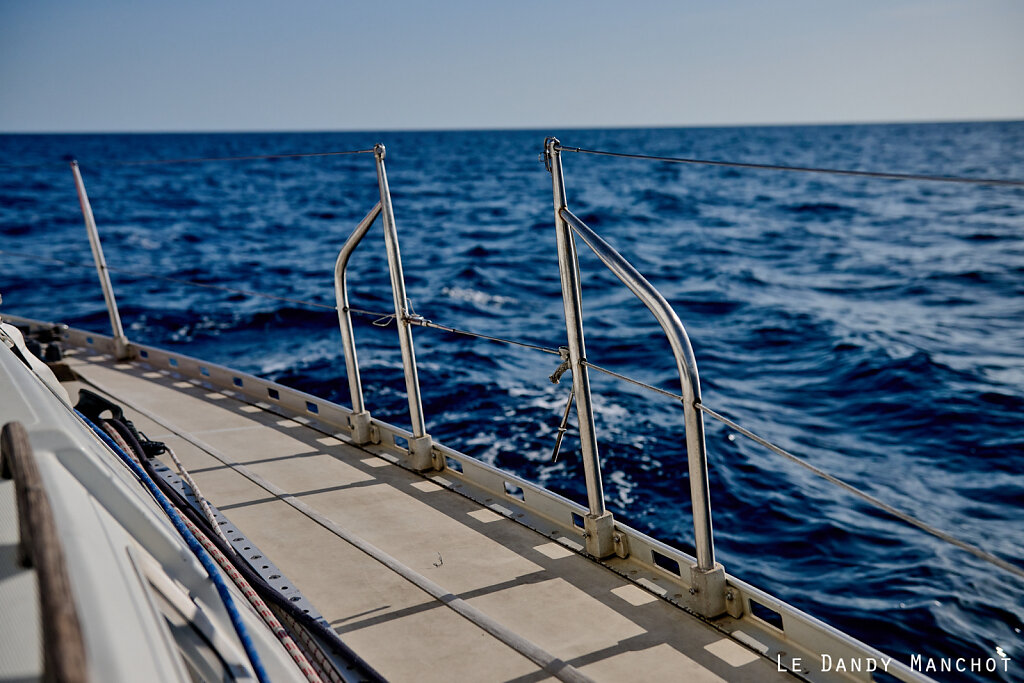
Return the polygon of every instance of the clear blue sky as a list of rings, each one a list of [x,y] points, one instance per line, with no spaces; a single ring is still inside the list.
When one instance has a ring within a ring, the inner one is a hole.
[[[159,2],[152,0],[0,0],[0,131],[330,130],[680,125],[925,120],[1024,119],[1024,3],[1020,0],[770,0],[669,1],[537,0],[426,2],[371,0],[218,0]]]

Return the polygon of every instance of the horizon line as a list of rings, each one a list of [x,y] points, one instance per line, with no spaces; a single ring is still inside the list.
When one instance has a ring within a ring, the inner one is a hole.
[[[572,130],[578,131],[595,130],[684,129],[730,128],[838,127],[857,126],[918,125],[985,123],[1024,123],[1024,115],[1019,118],[1007,118],[999,117],[958,119],[954,118],[812,122],[670,124],[561,125],[529,125],[505,127],[477,126],[453,127],[323,128],[285,128],[277,129],[263,128],[151,129],[123,130],[86,129],[72,130],[0,130],[0,135],[144,135],[261,134],[390,133],[469,132],[498,132]]]

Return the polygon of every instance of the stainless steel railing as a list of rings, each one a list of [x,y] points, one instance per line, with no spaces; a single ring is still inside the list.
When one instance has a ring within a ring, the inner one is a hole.
[[[572,373],[573,391],[576,398],[576,409],[580,442],[588,500],[589,514],[584,518],[588,552],[599,557],[606,557],[614,553],[613,536],[614,523],[610,512],[605,509],[603,488],[587,366],[582,318],[582,306],[579,267],[575,245],[569,225],[562,219],[560,212],[567,205],[560,157],[557,153],[554,138],[548,138],[545,148],[552,170],[552,177],[557,247],[563,304],[568,339],[569,367]]]
[[[710,616],[724,611],[725,570],[715,562],[703,417],[698,407],[701,399],[698,371],[689,338],[679,318],[663,296],[622,256],[567,208],[559,140],[549,137],[545,143],[545,155],[552,179],[559,262],[569,344],[569,352],[580,430],[590,510],[588,533],[607,533],[609,538],[588,539],[588,551],[600,557],[610,555],[615,527],[603,505],[599,459],[595,435],[583,332],[579,267],[574,235],[578,235],[600,259],[652,312],[668,338],[679,372],[683,401],[690,490],[692,504],[697,564],[691,568],[692,585],[698,597],[699,611]]]
[[[547,138],[544,154],[552,181],[557,246],[568,342],[568,366],[573,372],[573,395],[576,401],[588,503],[583,533],[588,553],[600,557],[629,555],[629,544],[605,507],[588,369],[594,369],[680,400],[683,404],[690,489],[693,512],[696,563],[690,568],[690,607],[710,618],[725,611],[726,580],[722,566],[715,561],[703,420],[703,412],[892,515],[1009,572],[1024,576],[1022,569],[932,527],[819,470],[794,455],[753,434],[702,404],[699,379],[693,352],[684,327],[666,300],[632,265],[568,209],[561,158],[562,151],[680,163],[690,163],[905,179],[1021,186],[1024,181],[999,179],[957,178],[773,166],[646,156],[562,147],[556,138]],[[370,313],[349,307],[346,278],[349,259],[378,216],[382,216],[395,313],[379,314],[397,321],[413,436],[407,440],[409,457],[405,464],[418,470],[445,469],[444,448],[435,448],[425,426],[410,326],[417,325],[558,354],[554,349],[465,331],[428,321],[412,312],[406,294],[394,215],[384,162],[385,150],[382,144],[373,149],[348,152],[211,159],[184,159],[129,163],[164,163],[371,153],[375,155],[380,200],[357,226],[340,251],[335,268],[336,307],[260,293],[107,267],[92,211],[77,162],[71,164],[94,259],[98,273],[112,327],[115,353],[120,359],[134,354],[122,327],[108,272],[112,271],[269,298],[337,310],[353,411],[348,419],[353,441],[362,444],[378,439],[363,398],[350,312]],[[602,368],[587,361],[582,320],[582,296],[575,236],[580,237],[600,259],[652,312],[669,340],[680,376],[680,397]]]
[[[629,552],[605,504],[585,341],[579,257],[574,236],[579,236],[603,262],[649,309],[668,337],[676,359],[682,391],[696,562],[690,569],[690,583],[698,611],[711,617],[725,611],[725,571],[715,560],[703,418],[699,411],[700,387],[693,352],[684,328],[672,307],[635,268],[567,208],[559,140],[549,137],[544,146],[552,178],[558,263],[568,343],[568,367],[571,371],[587,491],[588,513],[583,521],[587,552],[601,558],[617,554],[625,557]],[[366,444],[374,439],[373,425],[362,391],[348,298],[346,274],[350,258],[379,215],[382,219],[395,318],[413,433],[409,441],[409,466],[415,470],[444,469],[443,457],[435,456],[432,438],[426,431],[412,328],[425,322],[412,312],[404,283],[398,237],[385,165],[385,147],[380,143],[374,147],[380,201],[359,222],[339,252],[334,271],[335,298],[352,409],[349,423],[353,442]],[[83,182],[77,163],[72,166],[100,282],[110,316],[119,358],[130,353]]]
[[[410,467],[417,470],[443,469],[443,459],[435,462],[432,439],[426,430],[411,328],[413,323],[405,287],[397,230],[384,161],[386,152],[384,145],[378,143],[374,148],[380,200],[360,223],[342,248],[335,265],[335,294],[353,410],[351,421],[353,439],[360,444],[371,441],[370,416],[364,405],[347,294],[346,269],[350,255],[365,236],[377,216],[381,215],[394,304],[394,316],[397,326],[413,436],[409,441]]]
[[[418,470],[444,468],[443,458],[435,459],[432,437],[426,432],[411,327],[419,319],[411,313],[405,287],[396,226],[384,161],[386,153],[384,145],[378,144],[372,149],[375,158],[380,200],[360,223],[341,249],[335,265],[335,287],[336,305],[353,411],[350,421],[353,440],[363,445],[372,440],[371,419],[364,402],[347,294],[346,271],[350,255],[360,243],[378,216],[383,216],[384,237],[394,302],[394,317],[397,323],[413,438],[408,440],[409,466]],[[92,210],[77,162],[72,161],[71,166],[95,263],[109,316],[114,340],[115,355],[120,359],[129,357],[133,352],[124,332]],[[171,163],[232,160],[237,158],[219,159],[184,159],[167,161]],[[269,155],[243,158],[263,158],[317,156],[318,155]],[[362,154],[370,150],[324,154]]]
[[[362,220],[343,246],[337,257],[334,274],[334,284],[337,310],[353,413],[349,421],[354,443],[362,445],[371,441],[370,427],[371,423],[370,415],[365,406],[354,340],[350,308],[348,299],[346,274],[348,262],[352,254],[383,209],[379,201]]]
[[[722,566],[716,563],[713,542],[703,419],[701,412],[699,379],[691,346],[681,321],[661,294],[625,259],[568,209],[558,139],[548,138],[544,149],[551,172],[558,258],[568,343],[568,365],[571,369],[589,511],[583,521],[587,553],[600,558],[628,555],[628,548],[616,530],[612,513],[606,509],[590,387],[583,329],[581,283],[575,236],[579,236],[614,274],[652,311],[668,338],[675,357],[681,381],[697,563],[690,568],[690,583],[698,611],[710,617],[725,612],[725,575]],[[352,406],[349,424],[354,443],[365,444],[374,440],[371,416],[364,402],[347,290],[347,268],[351,256],[380,215],[382,222],[408,402],[412,436],[408,441],[408,466],[416,470],[445,469],[444,458],[436,454],[425,424],[411,327],[428,322],[412,313],[406,293],[395,219],[385,165],[385,147],[379,144],[374,147],[379,199],[346,241],[337,257],[334,275],[336,306]],[[77,164],[72,165],[93,252],[120,357],[131,353],[122,328],[91,209]]]
[[[115,355],[118,359],[126,358],[128,354],[128,341],[124,332],[101,244],[98,234],[95,220],[77,161],[72,161],[70,165],[74,178],[82,212],[92,252],[111,323],[112,335],[114,339]]]

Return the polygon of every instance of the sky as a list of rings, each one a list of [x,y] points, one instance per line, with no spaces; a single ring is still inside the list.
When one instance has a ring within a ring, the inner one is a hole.
[[[161,2],[153,0],[0,0],[0,132],[78,132],[465,129],[679,126],[958,120],[1024,119],[1024,3],[1019,0],[672,0],[537,0],[413,2],[409,0],[216,0]]]

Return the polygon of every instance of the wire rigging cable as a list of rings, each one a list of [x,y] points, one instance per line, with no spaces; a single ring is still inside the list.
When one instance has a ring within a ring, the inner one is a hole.
[[[1012,574],[1024,578],[1024,569],[932,526],[892,506],[811,464],[804,459],[778,446],[701,403],[696,403],[696,408],[751,440],[813,473],[817,476],[845,490],[895,518],[930,534]],[[684,400],[682,396],[615,372],[584,360],[583,364],[592,369],[680,402]]]
[[[162,159],[120,161],[116,160],[99,160],[89,161],[88,165],[107,165],[118,166],[151,165],[186,163],[194,163],[259,160],[341,156],[363,154],[373,154],[375,150],[358,150],[327,152],[289,153],[219,157],[209,157]]]
[[[362,154],[373,154],[374,150],[369,150],[357,150],[326,152],[285,153],[275,154],[231,156],[223,157],[202,157],[186,158],[129,160],[99,159],[86,161],[86,166],[126,166],[216,162],[260,160],[342,156]],[[54,168],[66,166],[68,159],[28,163],[0,163],[0,168]]]
[[[107,266],[107,270],[117,274],[183,284],[192,286],[307,306],[318,309],[336,311],[336,306],[299,299],[279,296],[262,292],[193,281],[184,279],[158,275]],[[415,325],[480,339],[537,350],[549,354],[558,355],[558,350],[551,348],[494,336],[486,335],[444,325],[419,317],[409,317],[408,322]],[[6,254],[44,263],[49,263],[89,269],[95,269],[94,263],[75,262],[49,257],[42,257],[24,252],[0,249],[0,254]],[[391,320],[397,316],[393,313],[385,313],[350,307],[347,310],[358,315],[373,317],[378,320],[386,319]]]
[[[114,267],[107,265],[106,269],[111,272],[132,277],[145,278],[215,290],[308,306],[320,309],[335,311],[336,306],[292,298],[279,296],[262,292],[200,282],[179,278],[158,275]],[[51,263],[80,268],[95,269],[95,263],[76,262],[50,257],[43,257],[28,253],[4,249],[0,249],[0,254],[8,254],[43,263]]]
[[[1024,187],[1024,180],[999,178],[980,178],[884,172],[813,167],[806,167],[712,160],[694,158],[657,156],[606,151],[559,145],[558,151],[604,156],[684,164],[699,165],[761,170],[814,173],[897,180],[910,180],[936,182]]]
[[[559,351],[553,348],[536,345],[525,342],[482,334],[439,324],[418,316],[410,316],[406,320],[410,324],[474,338],[482,339],[499,343],[527,348],[553,355],[559,355]],[[373,317],[378,320],[392,320],[396,318],[396,314],[370,311],[363,309],[348,307],[348,311],[359,315]]]
[[[742,427],[733,421],[703,405],[698,403],[697,408],[746,437],[801,466],[833,484],[855,495],[877,508],[908,524],[912,525],[987,562],[1024,579],[1024,569],[940,530],[892,506],[840,479],[818,468],[806,461]]]

